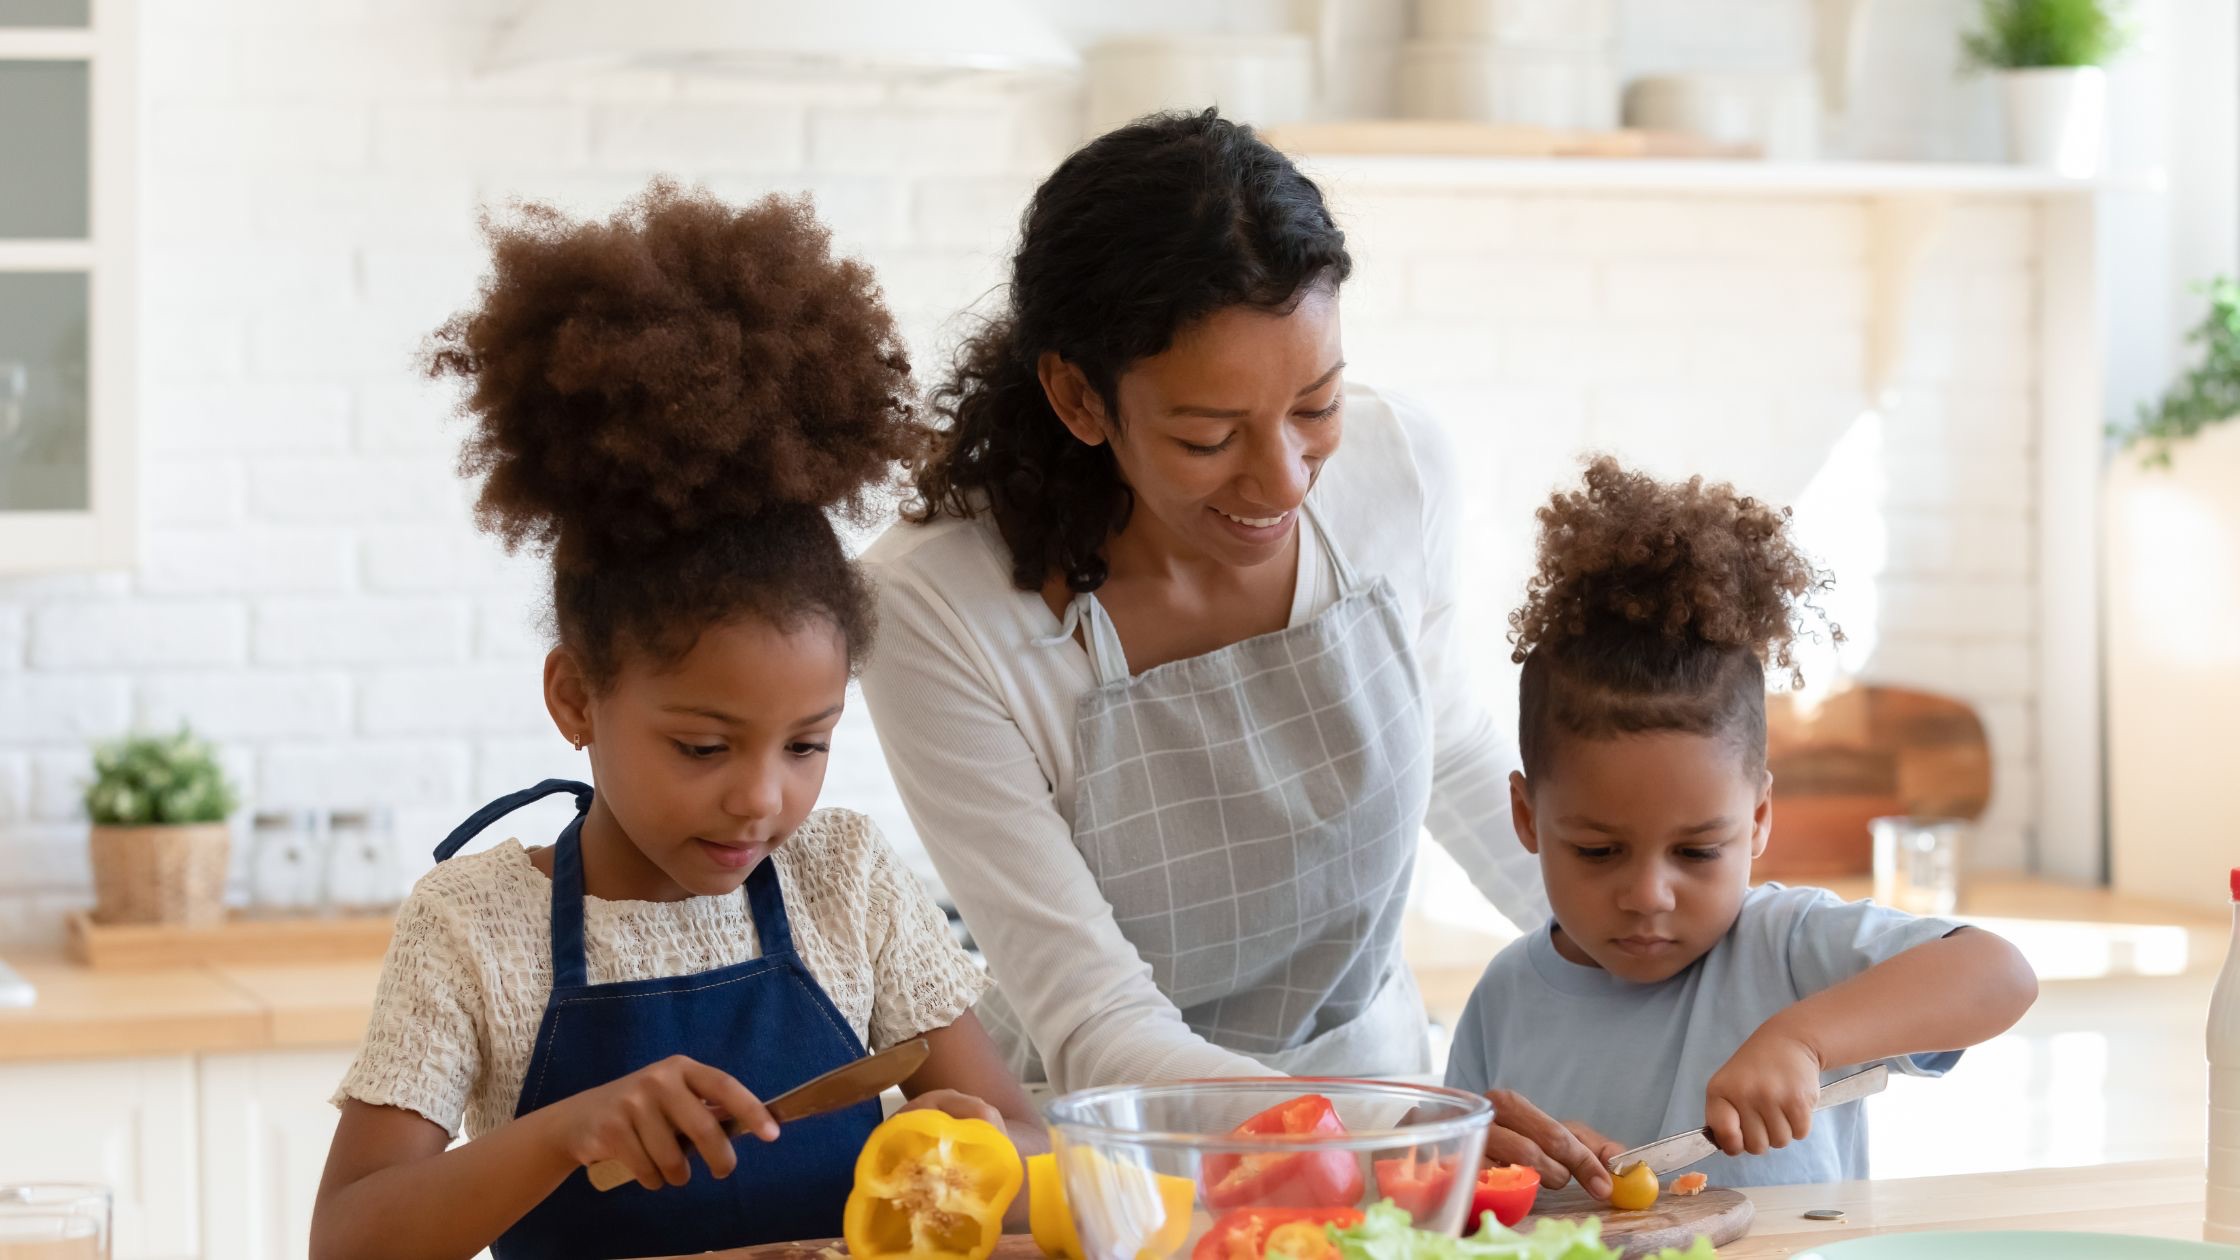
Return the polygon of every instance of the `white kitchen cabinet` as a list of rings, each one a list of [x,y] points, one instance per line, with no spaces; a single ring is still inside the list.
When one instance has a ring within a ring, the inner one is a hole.
[[[354,1051],[338,1049],[205,1055],[199,1063],[202,1111],[201,1148],[203,1228],[201,1254],[210,1260],[298,1260],[306,1255],[317,1188],[338,1115],[327,1100],[349,1066]]]
[[[194,1058],[185,1056],[0,1064],[0,1180],[90,1181],[108,1185],[114,1192],[115,1260],[193,1260],[200,1255],[198,1211],[202,1183],[197,1145],[198,1096]]]

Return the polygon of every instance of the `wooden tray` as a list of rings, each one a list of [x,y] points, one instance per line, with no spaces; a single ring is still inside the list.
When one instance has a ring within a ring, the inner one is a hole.
[[[191,928],[165,925],[95,923],[84,910],[67,916],[67,947],[73,959],[93,969],[150,969],[207,964],[308,963],[382,959],[394,929],[394,915],[382,914],[280,919],[233,917],[220,926]]]

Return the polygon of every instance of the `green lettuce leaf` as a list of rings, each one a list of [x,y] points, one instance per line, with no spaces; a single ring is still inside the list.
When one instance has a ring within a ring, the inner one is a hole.
[[[1518,1233],[1487,1217],[1477,1235],[1463,1239],[1414,1228],[1409,1213],[1386,1200],[1369,1208],[1361,1225],[1329,1230],[1343,1260],[1620,1260],[1622,1253],[1601,1241],[1601,1218],[1591,1217],[1575,1220],[1543,1219],[1528,1233]],[[1699,1236],[1688,1249],[1664,1249],[1648,1260],[1718,1260],[1708,1238]]]

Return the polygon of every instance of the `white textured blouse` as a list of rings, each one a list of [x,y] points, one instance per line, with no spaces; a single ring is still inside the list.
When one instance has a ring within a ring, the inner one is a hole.
[[[399,914],[362,1048],[333,1098],[411,1109],[455,1136],[484,1134],[512,1119],[552,984],[549,881],[517,839],[439,864],[420,879]],[[986,976],[956,944],[943,914],[865,816],[829,808],[814,813],[772,855],[798,955],[860,1040],[874,1051],[955,1022],[987,988]],[[744,889],[735,894],[668,902],[585,899],[584,925],[587,979],[602,984],[696,973],[747,961],[760,952]]]
[[[1265,1074],[1262,1064],[1200,1038],[1153,980],[1150,966],[1126,938],[1073,839],[1076,707],[1096,682],[1087,654],[1037,593],[1013,586],[1009,552],[992,520],[985,516],[889,527],[863,557],[878,588],[880,638],[863,675],[864,692],[897,787],[936,869],[1059,1090],[1156,1079]],[[1457,582],[1491,576],[1457,573],[1461,509],[1453,455],[1439,429],[1416,407],[1371,388],[1346,387],[1343,441],[1313,487],[1312,503],[1331,539],[1363,579],[1388,578],[1411,625],[1431,710],[1433,777],[1426,826],[1502,913],[1522,926],[1537,926],[1547,914],[1536,860],[1520,847],[1511,822],[1506,775],[1517,766],[1512,741],[1473,698],[1465,673],[1471,655],[1506,655],[1504,641],[1464,642],[1457,628]],[[1331,562],[1303,529],[1290,625],[1311,620],[1339,598]]]

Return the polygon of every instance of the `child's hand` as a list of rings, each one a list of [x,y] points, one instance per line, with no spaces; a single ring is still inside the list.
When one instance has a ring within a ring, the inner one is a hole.
[[[679,1135],[690,1141],[716,1177],[725,1177],[737,1166],[736,1154],[722,1124],[725,1116],[740,1119],[743,1129],[768,1142],[778,1137],[778,1126],[758,1099],[728,1073],[677,1054],[597,1088],[579,1093],[542,1110],[556,1130],[555,1141],[572,1161],[583,1166],[613,1159],[627,1165],[639,1184],[649,1189],[686,1184],[692,1173]]]
[[[899,1109],[897,1113],[920,1110],[937,1110],[957,1118],[982,1120],[1002,1131],[1006,1128],[1006,1119],[998,1109],[977,1097],[951,1089],[937,1089],[921,1094]]]
[[[1821,1064],[1815,1051],[1795,1038],[1761,1026],[1709,1080],[1705,1108],[1706,1123],[1718,1148],[1728,1155],[1761,1154],[1807,1136],[1820,1085]]]

